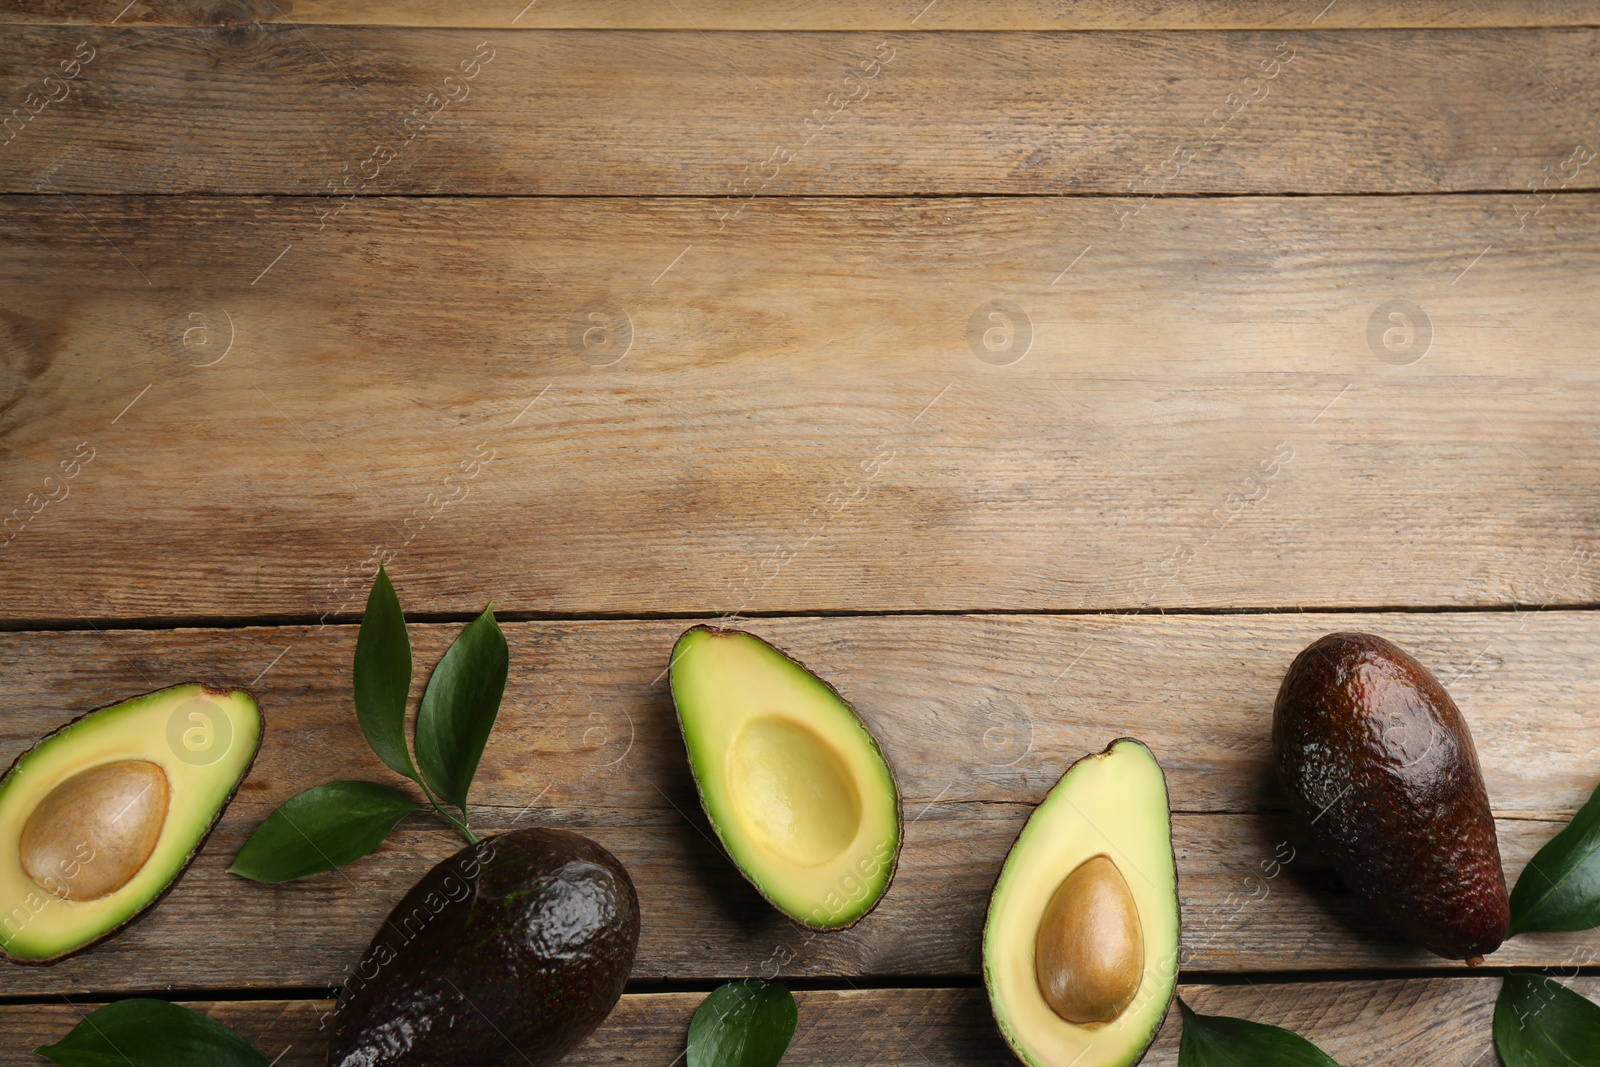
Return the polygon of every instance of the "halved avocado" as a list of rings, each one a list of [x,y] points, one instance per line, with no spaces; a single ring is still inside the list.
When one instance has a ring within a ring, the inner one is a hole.
[[[893,775],[878,743],[854,710],[834,689],[796,661],[753,634],[698,625],[679,636],[669,669],[671,689],[692,771],[707,818],[737,867],[765,898],[792,919],[814,930],[850,927],[873,909],[886,891],[897,864],[902,834],[900,800]]]
[[[45,736],[17,758],[0,781],[0,953],[17,962],[48,963],[78,951],[120,929],[156,901],[184,871],[250,768],[262,738],[262,719],[256,700],[245,690],[187,684],[143,695],[88,713]]]
[[[1021,1061],[1035,1067],[1128,1067],[1139,1062],[1159,1030],[1175,991],[1180,949],[1180,918],[1168,799],[1163,772],[1146,745],[1126,737],[1072,764],[1030,817],[1008,855],[993,892],[984,933],[984,977],[994,1015],[1003,1036]]]

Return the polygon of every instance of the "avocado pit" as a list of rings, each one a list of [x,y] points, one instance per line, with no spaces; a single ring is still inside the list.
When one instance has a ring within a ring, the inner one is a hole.
[[[1041,917],[1036,937],[1035,966],[1039,989],[1048,1005],[1061,1019],[1077,1025],[1090,1026],[1113,1022],[1132,1002],[1140,986],[1144,968],[1144,939],[1136,904],[1124,876],[1109,855],[1096,854],[1070,872],[1052,896]]]
[[[35,883],[60,898],[79,902],[102,898],[123,887],[136,876],[153,854],[165,822],[171,794],[167,777],[160,765],[144,760],[121,760],[89,768],[62,781],[42,799],[23,826],[19,849],[22,868]]]

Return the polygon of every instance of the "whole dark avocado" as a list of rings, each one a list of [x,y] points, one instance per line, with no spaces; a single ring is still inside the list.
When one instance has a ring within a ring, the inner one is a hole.
[[[639,907],[631,878],[613,854],[582,835],[530,827],[483,840],[437,865],[416,884],[387,918],[358,967],[339,990],[328,1062],[333,1067],[428,1067],[464,1064],[485,1067],[554,1063],[591,1033],[618,1002],[634,959],[639,934]]]
[[[1274,761],[1292,806],[1342,877],[1406,936],[1442,957],[1479,963],[1507,937],[1509,905],[1495,827],[1473,742],[1464,719],[1445,689],[1421,663],[1390,641],[1365,633],[1331,633],[1310,644],[1291,664],[1277,695],[1273,727]]]

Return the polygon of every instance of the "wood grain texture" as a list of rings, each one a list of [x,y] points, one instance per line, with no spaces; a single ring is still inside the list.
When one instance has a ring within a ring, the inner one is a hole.
[[[9,81],[0,115],[15,112],[0,149],[0,191],[290,193],[312,195],[366,178],[364,193],[509,195],[713,195],[1338,193],[1521,190],[1544,182],[1593,189],[1599,168],[1560,167],[1578,149],[1594,156],[1597,29],[1062,33],[738,33],[397,29],[251,24],[211,28],[15,26],[0,45],[0,71]],[[45,84],[83,41],[89,50],[77,79]],[[388,145],[399,158],[362,169],[375,147]]]
[[[613,850],[631,871],[642,897],[643,933],[635,978],[693,980],[782,972],[794,977],[976,975],[982,918],[994,877],[1025,817],[1069,762],[1123,734],[1148,739],[1169,773],[1185,930],[1183,965],[1190,973],[1448,966],[1399,940],[1307,848],[1272,784],[1265,748],[1273,693],[1295,651],[1331,628],[1376,629],[1414,652],[1448,682],[1472,727],[1498,814],[1504,863],[1511,879],[1593,789],[1597,733],[1587,718],[1600,617],[1585,611],[1514,616],[1506,613],[1095,618],[918,618],[763,620],[752,627],[824,672],[872,724],[898,774],[908,826],[900,870],[886,901],[856,929],[832,936],[798,931],[760,900],[715,847],[696,801],[661,672],[680,622],[509,623],[514,668],[504,709],[472,795],[475,823],[488,830],[543,824],[582,830]],[[379,852],[346,869],[271,889],[223,873],[258,819],[292,794],[328,778],[392,779],[365,748],[347,701],[354,627],[11,634],[0,646],[0,673],[10,682],[0,760],[77,712],[141,689],[194,678],[256,684],[269,726],[261,756],[219,830],[175,892],[131,929],[90,952],[50,968],[7,968],[5,991],[36,994],[159,988],[317,987],[338,983],[402,892],[460,841],[425,818],[408,819]],[[1495,966],[1593,964],[1600,940],[1584,934],[1519,936],[1491,958]],[[418,664],[433,663],[456,627],[412,626]]]
[[[1588,196],[1523,197],[1154,200],[1124,223],[1113,200],[763,200],[718,228],[726,202],[702,200],[362,200],[321,226],[309,200],[12,197],[0,217],[0,481],[6,545],[0,549],[0,619],[317,617],[358,612],[379,551],[401,561],[411,611],[477,612],[491,596],[502,610],[589,614],[1584,604],[1600,599],[1593,562],[1600,385],[1591,342],[1600,326],[1597,200]],[[1396,299],[1426,315],[1431,341],[1407,333]]]
[[[993,878],[1028,812],[1073,759],[1127,733],[1150,742],[1170,776],[1184,928],[1182,963],[1194,1007],[1292,1027],[1344,1064],[1488,1064],[1497,968],[1600,963],[1596,932],[1516,937],[1480,973],[1414,978],[1450,965],[1404,943],[1334,876],[1286,813],[1266,759],[1271,697],[1292,654],[1329,629],[1372,629],[1413,650],[1452,690],[1474,730],[1511,880],[1596,785],[1600,613],[1600,591],[1595,555],[1599,190],[1600,3],[1224,0],[950,3],[353,0],[25,0],[0,15],[0,195],[0,293],[0,629],[78,622],[88,630],[0,634],[0,763],[84,708],[194,677],[256,687],[270,728],[260,762],[192,869],[161,906],[114,940],[52,968],[1,967],[0,1022],[0,1067],[66,1032],[79,1015],[63,998],[174,990],[317,996],[342,982],[394,901],[459,840],[420,815],[350,868],[271,888],[224,873],[249,831],[281,800],[328,778],[393,779],[363,745],[348,702],[353,626],[117,627],[351,619],[384,555],[411,611],[592,618],[509,623],[515,673],[472,799],[480,831],[553,824],[593,835],[633,871],[645,914],[635,979],[673,990],[754,974],[837,988],[804,989],[792,1063],[992,1064],[1006,1059],[978,985],[980,928]],[[746,623],[817,667],[859,706],[896,766],[908,820],[902,865],[887,900],[857,929],[830,936],[795,929],[758,898],[714,844],[686,768],[661,668],[688,615],[861,613]],[[632,993],[572,1063],[675,1063],[700,992]],[[290,1067],[323,1062],[320,999],[201,1003]],[[1418,611],[1147,616],[1132,610],[1378,606]],[[419,665],[434,662],[457,627],[416,625]],[[1179,1027],[1171,1018],[1146,1064],[1175,1067]]]
[[[191,0],[136,0],[119,12],[116,5],[80,0],[18,0],[0,11],[0,22],[54,24],[210,26],[249,22],[427,27],[706,30],[865,30],[1308,29],[1433,27],[1437,28],[1600,25],[1600,5],[1556,0],[1484,0],[1468,3],[1345,0],[1322,7],[1292,0],[1101,0],[1065,5],[1048,0],[989,0],[982,4],[889,0],[779,0],[754,6],[737,0],[676,0],[672,5],[647,5],[628,0],[468,0],[445,5],[427,0],[234,0],[222,5]]]
[[[1293,1029],[1317,1044],[1344,1067],[1382,1067],[1402,1063],[1465,1065],[1493,1062],[1491,1024],[1499,983],[1494,975],[1473,978],[1277,983],[1262,986],[1182,984],[1178,993],[1201,1013],[1237,1016]],[[932,1067],[987,1067],[1011,1060],[991,1021],[985,994],[978,988],[803,990],[795,994],[800,1018],[795,1037],[783,1062],[790,1067],[844,1067],[871,1064],[917,1064]],[[682,1052],[688,1023],[703,997],[699,992],[626,995],[598,1031],[563,1063],[575,1067],[609,1064],[661,1067]],[[281,1067],[321,1067],[327,1035],[318,1024],[332,1000],[189,1003],[249,1038]],[[0,1030],[7,1034],[0,1052],[0,1066],[36,1064],[25,1050],[58,1039],[81,1018],[73,1005],[0,1006]],[[1143,1066],[1177,1067],[1181,1023],[1174,1006]],[[1570,987],[1592,998],[1600,994],[1600,978],[1569,979]]]

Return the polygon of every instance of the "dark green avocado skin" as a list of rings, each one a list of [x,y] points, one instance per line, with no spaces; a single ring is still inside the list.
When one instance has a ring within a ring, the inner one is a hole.
[[[553,1064],[590,1034],[618,1002],[634,959],[639,934],[639,908],[631,877],[611,853],[586,837],[564,831],[528,827],[465,848],[427,873],[388,916],[357,970],[339,991],[328,1060],[332,1067],[524,1066]]]
[[[1443,686],[1415,658],[1384,638],[1362,633],[1333,633],[1316,640],[1293,661],[1278,692],[1273,723],[1274,760],[1291,805],[1345,881],[1387,918],[1398,931],[1442,957],[1478,962],[1506,939],[1509,918],[1508,896],[1492,816],[1475,749],[1464,719]]]

